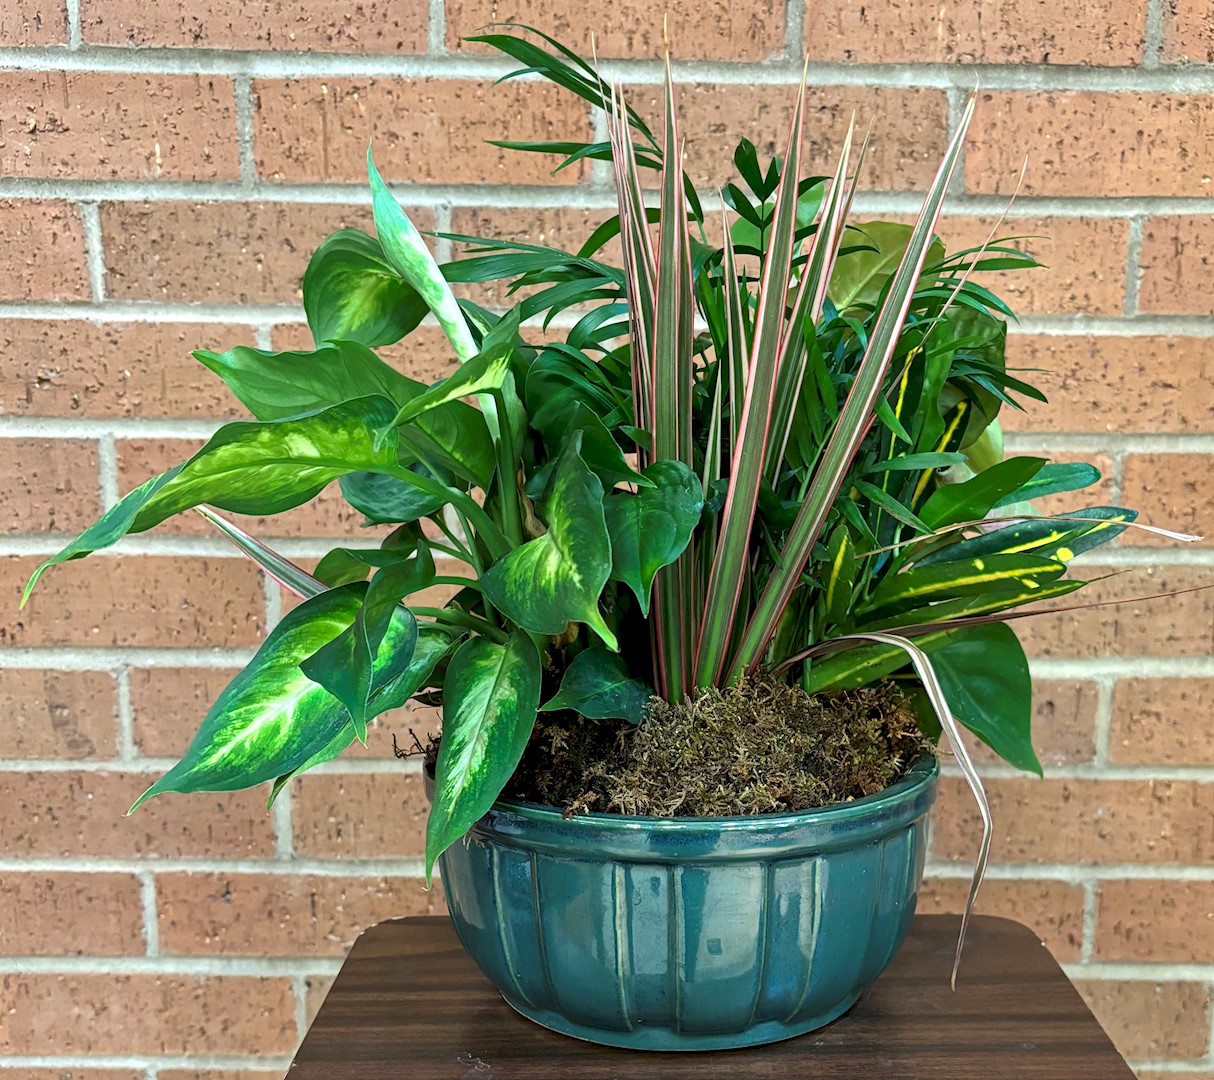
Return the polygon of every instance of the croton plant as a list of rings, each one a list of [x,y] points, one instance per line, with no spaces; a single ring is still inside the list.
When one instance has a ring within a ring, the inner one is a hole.
[[[282,785],[366,737],[370,720],[420,694],[444,710],[426,848],[426,869],[490,807],[518,765],[540,712],[563,710],[591,721],[640,719],[654,695],[670,701],[759,671],[816,692],[901,678],[920,695],[921,726],[932,739],[956,720],[1017,768],[1041,772],[1030,739],[1030,678],[1025,656],[1006,620],[1020,605],[1066,595],[1085,584],[1067,575],[1071,558],[1120,534],[1136,515],[1121,506],[1079,506],[1063,515],[1037,515],[1029,500],[1089,488],[1100,476],[1091,465],[1003,455],[998,412],[1043,395],[1004,365],[1007,305],[975,277],[1036,265],[1007,239],[948,253],[935,230],[973,105],[954,134],[915,225],[849,220],[865,150],[848,135],[832,176],[804,175],[804,89],[796,101],[785,155],[767,160],[744,138],[732,156],[737,178],[704,201],[682,169],[674,90],[668,81],[661,138],[588,63],[550,38],[516,29],[478,38],[605,113],[608,141],[501,144],[518,150],[612,163],[619,209],[574,250],[453,235],[466,256],[440,266],[368,157],[376,236],[342,229],[318,247],[302,283],[314,350],[196,352],[254,417],[225,425],[190,459],[136,488],[35,574],[195,508],[300,600],[209,710],[184,758],[142,795]],[[378,546],[338,547],[306,573],[218,514],[274,515],[305,503],[333,483],[370,526],[391,526]],[[373,351],[405,339],[428,317],[444,331],[457,366],[427,387]],[[500,280],[517,303],[504,314],[458,297],[452,286]],[[432,586],[448,586],[449,600],[434,607]]]

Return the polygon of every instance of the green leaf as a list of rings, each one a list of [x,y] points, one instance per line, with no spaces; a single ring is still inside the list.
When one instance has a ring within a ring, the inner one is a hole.
[[[417,623],[411,612],[400,605],[402,599],[429,586],[435,578],[434,562],[424,541],[419,539],[414,556],[382,567],[373,575],[362,606],[352,625],[301,664],[304,674],[327,689],[347,708],[358,738],[365,743],[367,722],[377,714],[371,707],[372,686],[380,645],[394,621],[404,625],[396,634],[400,646],[386,667],[386,679],[390,681],[406,669],[411,659],[417,636]]]
[[[642,472],[653,485],[636,493],[622,492],[611,493],[605,500],[606,525],[611,539],[611,578],[627,585],[636,596],[643,615],[648,615],[654,578],[661,569],[674,563],[686,549],[703,512],[704,496],[698,479],[688,467],[679,462],[665,459],[649,465]]]
[[[604,517],[602,484],[579,456],[580,438],[569,441],[559,460],[542,513],[549,532],[509,552],[492,565],[482,579],[486,598],[509,619],[528,630],[550,635],[562,634],[572,622],[585,622],[612,649],[617,648],[616,638],[599,613],[598,600],[612,568],[612,551]]]
[[[1111,540],[1126,530],[1119,522],[1133,522],[1137,516],[1135,511],[1117,507],[1095,507],[1076,510],[1060,516],[1067,518],[1091,519],[1092,524],[1087,525],[1071,520],[1035,519],[999,528],[936,550],[915,561],[920,566],[1003,553],[1028,553],[1065,562],[1084,552]]]
[[[409,664],[404,672],[384,687],[377,698],[381,713],[392,709],[399,708],[421,688],[429,683],[434,669],[451,649],[454,639],[444,631],[428,625],[420,628]],[[271,805],[291,778],[338,756],[356,739],[354,724],[349,722],[332,739],[297,768],[276,778],[267,804]]]
[[[853,485],[858,492],[898,521],[922,534],[932,533],[932,527],[886,492],[872,484],[858,478],[853,480]]]
[[[355,341],[370,347],[394,344],[418,326],[427,312],[426,304],[392,267],[375,239],[357,230],[343,229],[329,236],[313,254],[303,278],[303,305],[314,339],[318,346],[327,341]]]
[[[950,634],[947,641],[931,653],[932,663],[956,719],[977,736],[1001,757],[1017,768],[1042,776],[1042,769],[1031,742],[1032,686],[1025,654],[1013,630],[1003,622],[960,629]]]
[[[1011,593],[1042,586],[1060,577],[1066,571],[1063,563],[1028,554],[998,555],[914,567],[904,572],[886,576],[863,604],[856,609],[860,614],[898,606],[911,607],[960,596],[1003,591]]]
[[[222,354],[200,351],[193,354],[220,377],[257,419],[266,421],[295,418],[345,401],[372,396],[385,397],[401,409],[428,390],[423,384],[398,372],[361,344],[337,341],[313,352],[274,353],[239,347]],[[446,466],[471,482],[483,487],[491,476],[494,459],[491,438],[483,416],[468,404],[454,401],[423,416],[401,438],[403,445],[438,466]]]
[[[225,689],[205,717],[199,731],[180,762],[139,797],[132,810],[151,796],[165,792],[227,791],[251,787],[295,770],[335,738],[349,722],[349,714],[328,691],[305,676],[300,663],[343,632],[357,618],[366,586],[354,585],[316,595],[288,613],[269,635],[250,662]],[[403,624],[395,624],[383,638],[377,658],[377,673],[396,655],[402,643]],[[375,691],[387,689],[381,677],[376,677]]]
[[[516,631],[503,646],[477,636],[464,643],[450,660],[444,680],[444,717],[442,738],[435,770],[435,794],[427,826],[426,849],[426,877],[428,885],[436,859],[489,810],[520,761],[537,716],[541,682],[541,663],[536,647],[526,634]]]
[[[902,260],[912,234],[912,226],[885,222],[870,222],[856,227],[856,248],[837,260],[827,293],[838,310],[843,312],[856,305],[874,306]],[[933,239],[924,262],[927,267],[939,262],[945,251],[939,239]]]
[[[421,236],[382,180],[368,148],[367,161],[375,227],[382,250],[388,262],[417,293],[438,321],[461,362],[470,360],[478,350],[461,312],[456,298]]]
[[[1101,474],[1096,467],[1085,463],[1047,463],[1040,468],[1032,478],[1024,483],[1022,487],[1008,493],[994,503],[994,508],[1000,508],[1015,502],[1029,501],[1050,495],[1078,490],[1091,486],[1100,480]]]
[[[578,654],[566,670],[558,693],[541,707],[540,711],[571,710],[588,719],[623,719],[635,724],[641,721],[653,691],[646,683],[629,675],[626,663],[622,657],[597,645]]]
[[[444,505],[444,500],[435,494],[392,476],[369,472],[355,472],[339,478],[339,485],[346,502],[364,515],[366,525],[395,524],[408,523],[435,513]],[[424,466],[417,465],[411,470],[425,477],[434,478]]]
[[[835,529],[828,546],[826,565],[827,577],[823,593],[826,621],[834,625],[842,624],[850,614],[857,567],[854,545],[849,530],[841,523]]]
[[[921,508],[919,516],[933,529],[939,529],[959,522],[980,520],[1005,496],[1019,491],[1047,464],[1044,458],[1018,457],[1006,460],[990,467],[964,483],[941,485],[928,499]]]

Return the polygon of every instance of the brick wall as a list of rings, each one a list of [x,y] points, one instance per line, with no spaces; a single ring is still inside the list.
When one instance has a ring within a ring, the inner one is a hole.
[[[1053,403],[1010,422],[1016,448],[1100,460],[1108,492],[1160,523],[1214,530],[1214,392],[1209,348],[1214,330],[1214,43],[1207,0],[838,0],[735,3],[628,0],[588,16],[569,0],[204,1],[193,5],[106,0],[2,0],[0,14],[0,546],[4,583],[0,623],[0,1075],[45,1080],[250,1080],[280,1074],[350,939],[368,922],[442,905],[418,886],[424,806],[416,771],[393,760],[387,738],[296,783],[267,816],[262,793],[158,799],[130,819],[122,815],[136,793],[180,751],[208,702],[282,611],[283,598],[219,540],[187,520],[55,573],[23,614],[14,601],[31,567],[127,488],[185,452],[237,409],[225,390],[188,357],[189,348],[306,343],[297,286],[311,248],[334,227],[369,222],[361,158],[368,140],[422,225],[572,241],[610,211],[605,172],[590,167],[548,177],[544,163],[485,147],[484,137],[584,136],[594,124],[581,104],[537,82],[491,88],[504,65],[458,39],[493,17],[521,17],[583,44],[590,28],[648,103],[656,96],[662,14],[668,10],[679,53],[690,170],[714,182],[738,133],[772,147],[782,134],[803,50],[812,56],[812,163],[826,163],[854,108],[876,128],[862,210],[881,215],[910,214],[968,89],[982,85],[978,115],[944,231],[955,242],[978,240],[1029,155],[1025,193],[1011,213],[1049,267],[1006,286],[1023,319],[1010,344],[1015,364],[1040,369]],[[994,866],[980,905],[1036,926],[1143,1077],[1214,1078],[1211,1018],[1214,981],[1214,593],[1022,623],[1038,681],[1038,729],[1048,765],[1044,783],[987,764],[998,829]],[[1119,572],[1087,595],[1128,597],[1210,581],[1211,548],[1173,550],[1135,533],[1101,552],[1092,572]],[[945,779],[924,907],[957,907],[978,831],[958,780]],[[355,523],[335,498],[256,526],[295,557],[316,557]],[[432,331],[391,352],[431,379],[448,362]]]

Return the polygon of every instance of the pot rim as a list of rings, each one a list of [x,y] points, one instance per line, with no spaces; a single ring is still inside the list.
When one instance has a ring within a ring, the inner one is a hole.
[[[938,756],[928,751],[915,760],[902,778],[882,791],[848,802],[788,813],[701,817],[658,817],[589,812],[566,817],[561,810],[539,804],[502,797],[493,804],[490,813],[506,814],[535,824],[634,833],[639,829],[667,832],[693,832],[701,829],[715,833],[753,830],[757,828],[776,831],[798,830],[817,825],[836,827],[854,823],[858,819],[870,819],[876,811],[882,818],[918,801],[925,789],[933,785],[940,774]]]

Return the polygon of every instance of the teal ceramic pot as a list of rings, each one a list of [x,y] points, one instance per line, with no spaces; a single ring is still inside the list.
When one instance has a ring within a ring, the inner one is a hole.
[[[549,808],[502,800],[439,863],[451,920],[464,947],[513,1008],[546,1028],[598,1043],[643,1050],[703,1050],[742,1047],[785,1039],[819,1027],[842,1015],[886,967],[902,943],[915,907],[924,863],[927,816],[935,797],[938,767],[930,756],[915,765],[906,778],[876,796],[806,813],[741,818],[640,818],[591,813],[567,819]]]

